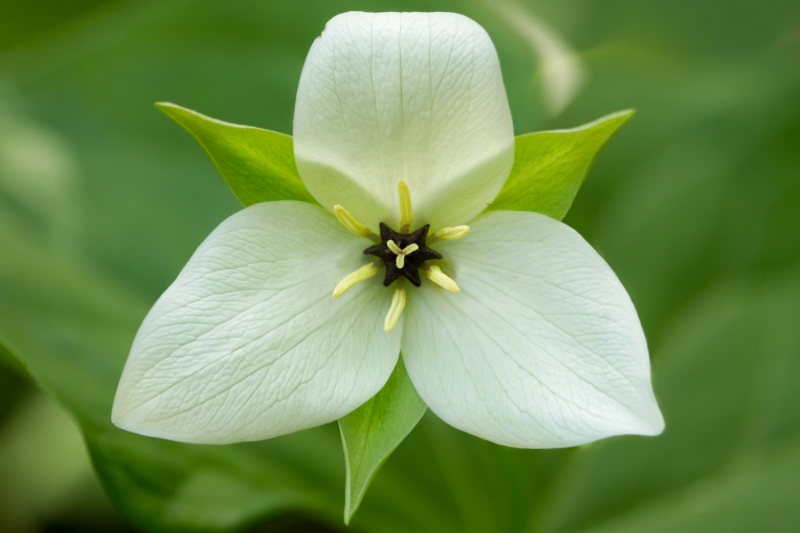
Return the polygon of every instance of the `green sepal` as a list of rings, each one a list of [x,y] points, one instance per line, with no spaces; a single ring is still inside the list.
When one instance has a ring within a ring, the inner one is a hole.
[[[539,212],[560,221],[566,215],[596,158],[610,139],[634,114],[635,110],[625,110],[608,115],[588,124],[572,129],[537,132],[517,136],[515,140],[515,157],[513,167],[504,187],[486,210],[519,210]]]
[[[419,396],[408,375],[401,355],[393,372],[384,387],[371,399],[354,411],[339,420],[339,426],[345,455],[346,471],[346,479],[344,521],[348,524],[361,502],[367,489],[380,468],[392,453],[417,424],[427,410],[427,406]]]
[[[261,202],[281,200],[295,200],[317,203],[302,182],[296,167],[291,136],[273,131],[223,122],[171,103],[157,103],[156,107],[183,128],[196,140],[211,159],[234,194],[244,206],[248,206]]]

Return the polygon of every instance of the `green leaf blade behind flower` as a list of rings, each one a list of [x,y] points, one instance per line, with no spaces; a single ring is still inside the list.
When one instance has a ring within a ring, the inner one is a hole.
[[[305,187],[296,168],[291,136],[273,131],[223,122],[171,103],[157,103],[156,107],[188,132],[200,145],[213,162],[236,197],[246,206],[261,202],[283,200],[295,200],[317,203]]]
[[[591,123],[573,129],[536,132],[517,136],[515,140],[515,156],[514,165],[504,187],[487,210],[522,210],[538,212],[560,221],[566,215],[596,158],[607,143],[625,123],[631,119],[636,111],[626,110],[605,116]]]
[[[338,421],[345,455],[346,477],[344,520],[348,524],[361,502],[370,484],[380,468],[396,448],[415,427],[426,411],[427,407],[414,388],[401,357],[395,369],[386,384],[377,395],[357,409]]]

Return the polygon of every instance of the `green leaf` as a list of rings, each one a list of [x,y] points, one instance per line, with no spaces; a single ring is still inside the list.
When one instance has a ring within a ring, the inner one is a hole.
[[[339,424],[345,456],[346,470],[346,481],[344,519],[347,525],[359,506],[367,489],[380,468],[396,448],[417,424],[428,408],[417,393],[408,375],[401,356],[394,371],[380,392],[356,410],[339,420]]]
[[[261,202],[281,200],[295,200],[317,203],[305,187],[296,169],[291,136],[273,131],[223,122],[171,103],[157,103],[156,107],[192,135],[211,159],[236,197],[246,206]]]
[[[521,210],[539,212],[561,221],[567,213],[594,161],[605,145],[614,135],[635,114],[632,109],[608,115],[588,124],[574,129],[537,132],[517,136],[515,140],[515,158],[513,167],[505,186],[486,210]]]

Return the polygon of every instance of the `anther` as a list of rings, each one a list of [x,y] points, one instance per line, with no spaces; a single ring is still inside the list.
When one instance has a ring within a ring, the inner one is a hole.
[[[455,293],[460,293],[460,289],[456,282],[442,271],[440,267],[436,265],[432,265],[425,271],[426,275],[432,282],[449,291]]]
[[[344,277],[335,287],[332,295],[336,299],[358,283],[374,276],[377,274],[378,270],[373,262],[371,262]]]
[[[400,222],[401,232],[407,233],[411,226],[413,221],[413,211],[411,201],[410,192],[406,183],[403,179],[398,182],[398,190],[400,209]]]
[[[465,225],[459,225],[461,226],[449,227],[445,227],[435,232],[430,242],[434,242],[438,240],[445,241],[456,240],[465,237],[469,234],[470,230],[469,226]]]
[[[363,237],[370,238],[374,236],[373,232],[365,225],[359,222],[343,207],[339,205],[334,205],[334,214],[344,227],[354,234]]]
[[[392,331],[395,327],[403,311],[406,304],[406,293],[401,284],[395,291],[392,300],[390,308],[386,316],[384,324],[384,328],[387,333]]]

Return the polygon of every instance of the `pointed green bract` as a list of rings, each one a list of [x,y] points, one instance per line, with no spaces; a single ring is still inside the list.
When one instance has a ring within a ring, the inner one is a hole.
[[[407,373],[402,356],[386,384],[379,393],[356,410],[339,420],[339,424],[345,456],[346,470],[346,483],[344,521],[348,523],[360,504],[367,489],[380,468],[391,454],[422,418],[427,408],[417,393]]]
[[[595,159],[606,144],[614,135],[634,114],[634,110],[625,110],[605,116],[593,122],[574,129],[537,132],[516,136],[514,165],[504,187],[487,210],[522,210],[538,212],[559,220],[564,218]]]
[[[261,202],[281,200],[295,200],[317,203],[304,185],[296,169],[291,136],[273,131],[223,122],[171,103],[157,103],[156,107],[192,135],[211,159],[236,197],[246,206]]]

